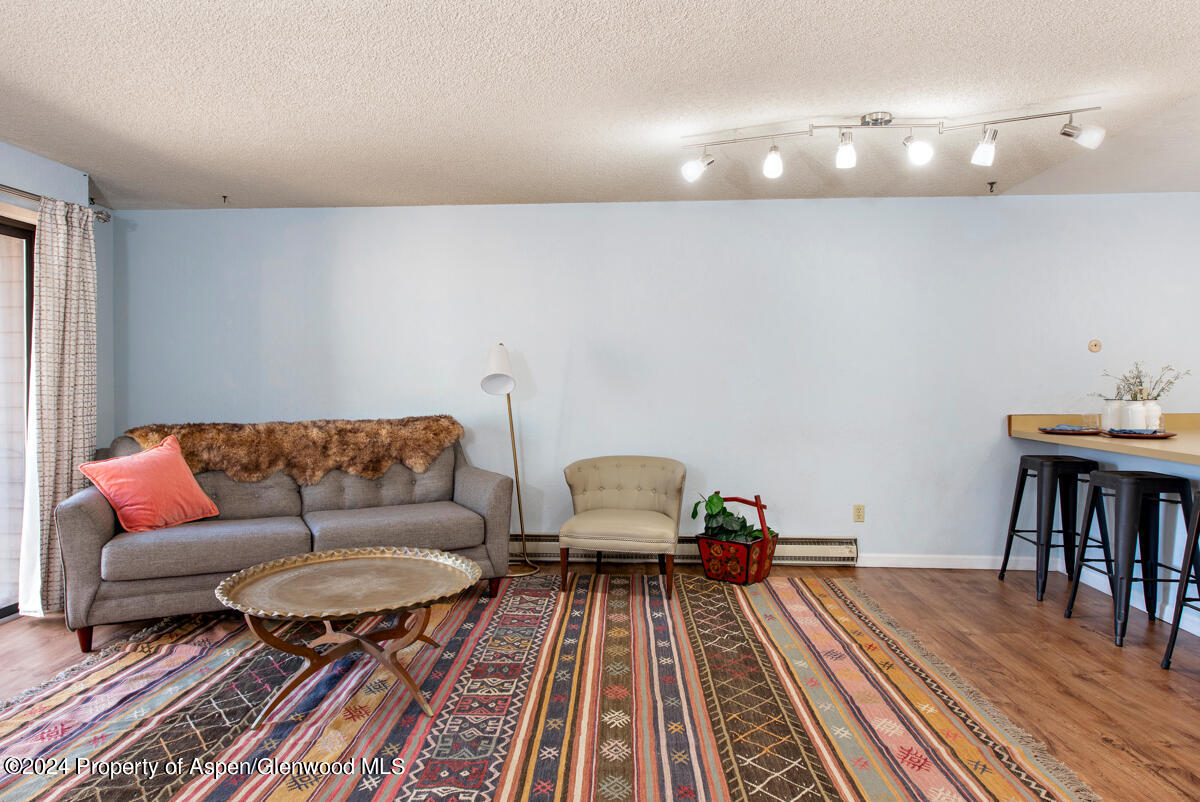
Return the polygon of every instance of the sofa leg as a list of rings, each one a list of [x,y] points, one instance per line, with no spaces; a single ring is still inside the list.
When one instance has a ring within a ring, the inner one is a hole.
[[[666,569],[665,564],[665,554],[659,554],[657,558],[658,562],[659,572],[660,575],[665,574]]]
[[[561,581],[560,592],[566,591],[568,578],[568,569],[569,549],[565,548],[560,548],[560,567]]]
[[[499,594],[501,579],[501,577],[489,578],[489,594],[491,597],[495,597]]]
[[[93,626],[88,626],[79,628],[75,631],[81,651],[85,653],[92,651],[92,646]]]
[[[663,557],[666,566],[665,577],[665,588],[667,601],[670,601],[672,597],[673,585],[673,572],[674,554],[668,554]]]

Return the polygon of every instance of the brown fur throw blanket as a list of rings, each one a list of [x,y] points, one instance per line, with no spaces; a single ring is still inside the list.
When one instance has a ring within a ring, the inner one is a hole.
[[[258,481],[282,469],[301,485],[316,484],[329,470],[338,469],[363,478],[379,478],[397,461],[422,474],[437,456],[464,435],[462,426],[450,415],[439,415],[391,419],[363,420],[323,420],[245,424],[231,423],[148,425],[126,431],[144,449],[157,444],[170,435],[176,435],[191,472],[222,471],[238,482]]]

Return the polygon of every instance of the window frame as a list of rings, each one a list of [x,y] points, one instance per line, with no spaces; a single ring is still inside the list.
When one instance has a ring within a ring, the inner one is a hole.
[[[26,419],[28,416],[28,406],[32,351],[33,305],[34,250],[36,226],[20,220],[0,216],[0,235],[21,239],[26,241],[25,276],[25,332],[26,404]],[[15,615],[18,611],[18,604],[14,603],[0,607],[0,620]]]

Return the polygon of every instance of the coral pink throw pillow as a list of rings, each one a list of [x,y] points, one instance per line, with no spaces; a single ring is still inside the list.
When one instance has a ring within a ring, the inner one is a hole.
[[[148,531],[217,515],[219,510],[197,483],[185,461],[177,438],[172,434],[157,445],[133,455],[83,464],[78,468],[97,488],[112,505],[123,528],[130,532]]]

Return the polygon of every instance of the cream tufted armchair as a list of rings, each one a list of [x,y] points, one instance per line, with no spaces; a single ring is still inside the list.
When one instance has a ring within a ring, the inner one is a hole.
[[[603,551],[633,552],[659,555],[660,571],[664,572],[667,599],[672,595],[673,559],[678,536],[686,467],[674,459],[640,456],[611,456],[575,461],[563,470],[571,494],[575,515],[560,527],[560,562],[563,590],[567,585],[569,549],[576,548],[597,551],[597,568]]]

